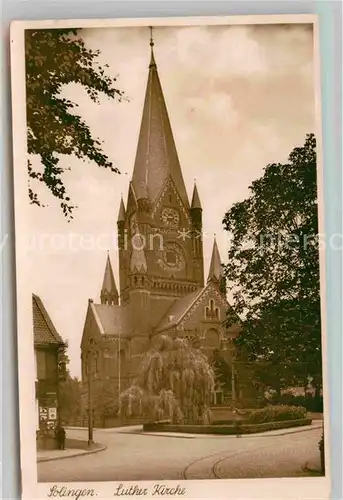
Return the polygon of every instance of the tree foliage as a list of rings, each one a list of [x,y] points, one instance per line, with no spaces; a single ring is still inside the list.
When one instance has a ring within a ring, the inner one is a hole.
[[[73,422],[77,417],[81,415],[81,411],[82,385],[80,380],[76,377],[72,377],[69,370],[69,363],[70,361],[67,353],[68,349],[68,342],[66,341],[59,353],[58,361],[59,377],[58,395],[59,407],[59,416],[62,422],[65,423]]]
[[[118,391],[116,386],[114,382],[110,382],[102,383],[101,380],[99,384],[93,382],[92,386],[92,405],[94,410],[96,414],[101,415],[102,418],[115,417],[118,413]]]
[[[215,374],[215,378],[217,382],[220,386],[224,388],[226,392],[231,392],[232,388],[232,377],[234,368],[233,363],[232,352],[228,357],[226,351],[216,350],[213,354],[212,366]]]
[[[139,370],[139,375],[135,383],[121,395],[123,409],[128,416],[147,414],[153,420],[170,419],[175,423],[199,424],[208,422],[210,418],[209,403],[214,387],[214,374],[205,355],[200,350],[189,345],[186,339],[177,338],[173,339],[168,336],[161,336],[155,348],[146,353]]]
[[[313,134],[308,134],[303,146],[296,148],[290,153],[287,164],[270,164],[265,168],[263,176],[251,184],[249,198],[234,205],[225,215],[223,221],[224,227],[232,236],[225,274],[230,284],[234,299],[234,310],[243,318],[241,331],[236,340],[237,347],[248,356],[248,360],[257,362],[260,379],[266,377],[278,389],[300,381],[302,385],[309,374],[317,385],[321,383],[321,341],[319,275],[319,250],[317,204],[316,155],[316,141]],[[228,311],[228,325],[234,320]]]
[[[72,377],[68,372],[65,380],[61,381],[59,387],[59,398],[60,416],[61,420],[64,424],[73,423],[77,418],[81,416],[82,412],[82,384],[80,380],[76,377]]]
[[[27,145],[28,151],[29,197],[32,204],[41,205],[39,198],[32,186],[32,180],[38,181],[46,185],[53,196],[59,200],[64,214],[68,219],[73,217],[73,205],[64,185],[63,176],[67,169],[60,164],[61,155],[73,155],[84,161],[93,161],[99,166],[118,173],[118,169],[102,151],[101,142],[93,137],[88,125],[75,111],[77,104],[63,97],[63,90],[68,84],[73,83],[83,87],[92,101],[98,103],[100,94],[105,94],[108,98],[122,100],[124,96],[123,92],[115,87],[116,78],[106,76],[104,68],[98,62],[99,51],[94,51],[86,47],[77,29],[55,29],[41,30],[26,30],[25,46],[26,64],[27,120]],[[43,168],[43,171],[33,167],[33,157],[38,157]]]

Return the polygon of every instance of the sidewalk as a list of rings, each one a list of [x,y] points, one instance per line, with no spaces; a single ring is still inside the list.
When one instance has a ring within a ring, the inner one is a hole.
[[[78,449],[68,448],[64,450],[43,450],[37,451],[37,463],[50,461],[70,458],[85,455],[93,454],[105,450],[107,446],[96,443],[90,448],[84,449]]]

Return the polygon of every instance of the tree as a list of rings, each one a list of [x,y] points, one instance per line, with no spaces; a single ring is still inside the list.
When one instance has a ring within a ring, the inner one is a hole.
[[[174,339],[164,334],[159,339],[156,347],[148,352],[144,357],[139,370],[139,375],[135,383],[121,395],[123,411],[129,416],[146,414],[153,419],[170,419],[175,423],[199,424],[208,422],[210,418],[209,404],[211,395],[214,389],[214,374],[205,355],[200,350],[189,345],[187,340],[179,338]]]
[[[93,138],[89,127],[81,117],[73,112],[78,105],[63,97],[63,88],[72,82],[83,87],[92,101],[98,103],[100,94],[105,94],[108,98],[122,100],[124,96],[123,92],[115,87],[116,78],[106,76],[104,68],[98,62],[99,51],[88,50],[77,29],[56,29],[25,30],[27,113],[27,145],[28,151],[29,197],[32,204],[41,205],[38,195],[32,188],[32,181],[36,180],[46,185],[53,196],[59,200],[64,215],[69,220],[73,218],[74,207],[64,185],[63,176],[67,169],[59,164],[62,155],[73,155],[84,161],[93,161],[99,166],[117,173],[120,172],[103,152],[100,141]],[[33,157],[38,157],[43,168],[43,172],[33,166]]]
[[[268,376],[271,384],[278,390],[296,382],[303,382],[309,375],[313,377],[315,386],[319,387],[321,383],[321,337],[320,314],[319,269],[316,163],[316,142],[313,134],[308,134],[303,147],[297,147],[290,153],[287,164],[271,164],[264,168],[264,175],[250,185],[250,195],[247,199],[232,206],[223,219],[224,227],[232,236],[225,274],[229,282],[233,295],[234,310],[242,319],[241,331],[236,340],[237,348],[246,354],[250,361],[255,361],[261,377]],[[233,319],[229,310],[227,323],[231,324]]]
[[[96,416],[97,414],[103,421],[107,418],[117,416],[118,412],[118,393],[117,388],[114,383],[104,383],[100,381],[98,384],[93,382],[92,393],[92,406]]]
[[[67,353],[68,347],[68,342],[66,341],[60,350],[58,360],[59,382],[58,392],[59,410],[59,416],[61,420],[66,423],[73,422],[77,417],[81,415],[81,407],[82,385],[80,380],[76,377],[71,376],[68,366],[70,361]]]
[[[214,351],[211,363],[214,370],[216,380],[225,391],[232,394],[232,390],[234,390],[235,400],[235,404],[241,404],[241,392],[243,399],[252,398],[258,403],[264,397],[260,390],[262,384],[256,372],[256,363],[250,363],[242,357],[238,358],[235,352],[218,349]]]
[[[77,418],[81,416],[82,412],[82,384],[80,380],[76,377],[72,377],[68,372],[66,377],[64,381],[60,382],[59,391],[59,398],[60,418],[62,422],[67,423],[73,423]]]

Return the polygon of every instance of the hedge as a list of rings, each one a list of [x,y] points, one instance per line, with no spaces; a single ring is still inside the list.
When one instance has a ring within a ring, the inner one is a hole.
[[[156,422],[154,423],[147,423],[143,425],[143,432],[162,432],[198,434],[213,434],[226,435],[249,434],[269,431],[279,429],[310,425],[312,423],[312,419],[308,418],[304,419],[284,421],[259,423],[253,424],[245,424],[241,423],[239,426],[235,425],[176,425]]]
[[[274,405],[279,404],[287,405],[292,406],[302,406],[306,408],[308,412],[319,413],[323,413],[323,396],[304,396],[300,395],[296,396],[291,393],[286,393],[280,396],[274,396],[269,402]]]
[[[295,420],[304,419],[306,416],[307,411],[306,408],[299,406],[275,405],[269,405],[262,409],[255,410],[249,413],[247,417],[246,422],[251,424],[256,423],[274,422]]]

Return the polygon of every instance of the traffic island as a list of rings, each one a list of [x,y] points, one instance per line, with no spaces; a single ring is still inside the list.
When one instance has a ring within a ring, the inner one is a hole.
[[[178,425],[161,422],[147,423],[143,425],[143,432],[168,432],[175,433],[198,434],[226,435],[249,434],[261,433],[273,430],[286,429],[294,427],[307,426],[312,425],[312,419],[310,418],[303,419],[284,421],[268,422],[256,424],[248,424],[241,421],[238,426],[237,424],[211,425]]]

